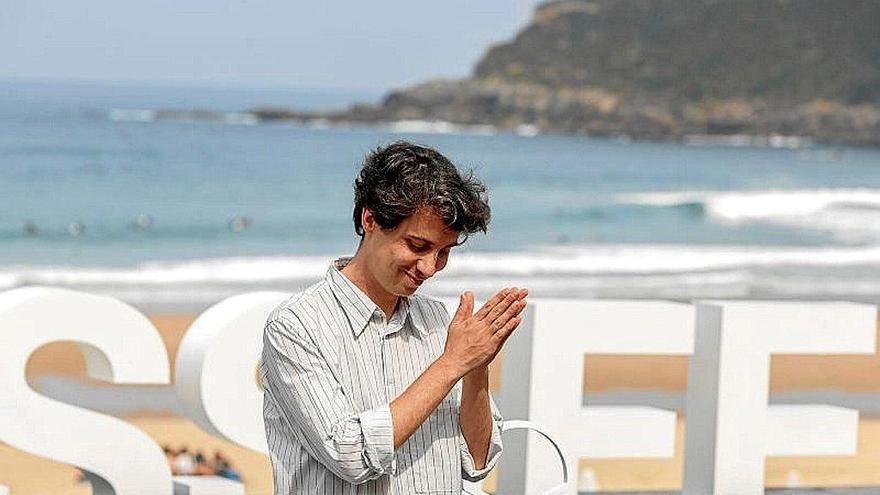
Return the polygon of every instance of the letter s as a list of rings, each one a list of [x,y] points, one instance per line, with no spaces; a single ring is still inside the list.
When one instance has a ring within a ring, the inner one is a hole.
[[[230,297],[205,310],[190,326],[180,344],[177,355],[175,370],[175,388],[190,417],[206,431],[261,453],[268,454],[262,411],[263,403],[263,390],[256,384],[255,369],[260,360],[263,344],[262,337],[267,318],[272,310],[292,294],[266,291],[248,293]]]
[[[95,494],[169,495],[173,493],[172,477],[164,454],[149,436],[124,421],[59,402],[36,393],[27,385],[25,373],[28,358],[37,348],[54,341],[69,340],[79,344],[85,357],[88,376],[118,384],[169,384],[170,375],[166,350],[157,330],[143,314],[116,299],[63,289],[40,287],[31,287],[0,292],[0,397],[0,440],[15,448],[81,468],[91,483]]]

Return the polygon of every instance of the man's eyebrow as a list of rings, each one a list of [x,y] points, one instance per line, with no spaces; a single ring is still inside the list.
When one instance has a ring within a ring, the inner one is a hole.
[[[426,243],[429,245],[434,245],[435,243],[429,239],[417,235],[411,234],[406,235],[412,239],[418,240]],[[455,247],[463,244],[463,241],[458,241],[458,240],[446,246],[448,248]]]

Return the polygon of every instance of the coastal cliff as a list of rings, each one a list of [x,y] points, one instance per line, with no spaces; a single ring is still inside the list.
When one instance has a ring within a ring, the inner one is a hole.
[[[377,104],[358,104],[339,112],[305,113],[282,109],[253,109],[258,118],[363,122],[390,122],[404,120],[442,121],[467,125],[491,125],[500,129],[657,139],[682,139],[718,136],[797,136],[824,143],[880,145],[880,1],[867,0],[561,0],[539,5],[532,20],[512,40],[490,47],[474,68],[472,76],[457,80],[435,80],[391,91]]]

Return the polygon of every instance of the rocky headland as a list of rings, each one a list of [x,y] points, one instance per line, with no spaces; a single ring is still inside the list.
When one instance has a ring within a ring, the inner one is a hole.
[[[257,108],[249,111],[261,120],[292,120],[373,124],[400,121],[440,121],[464,125],[492,126],[501,130],[679,140],[691,139],[758,138],[789,136],[825,144],[880,145],[880,2],[873,0],[560,0],[539,5],[532,20],[512,40],[490,47],[467,79],[429,81],[389,92],[379,103],[358,103],[335,112],[303,112],[281,108]]]

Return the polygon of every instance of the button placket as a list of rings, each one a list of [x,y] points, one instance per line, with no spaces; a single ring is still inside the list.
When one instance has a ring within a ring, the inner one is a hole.
[[[390,400],[393,398],[394,377],[393,368],[393,363],[390,362],[391,357],[389,352],[390,340],[393,335],[387,334],[381,338],[382,347],[383,351],[382,355],[383,363],[383,379],[387,398]]]

